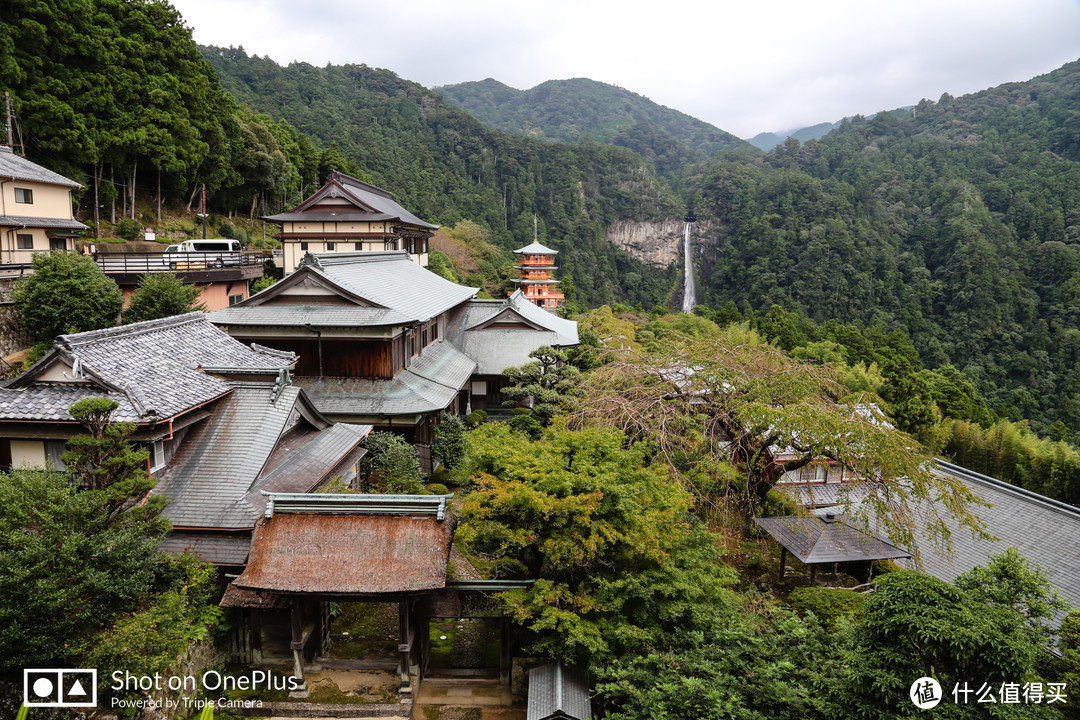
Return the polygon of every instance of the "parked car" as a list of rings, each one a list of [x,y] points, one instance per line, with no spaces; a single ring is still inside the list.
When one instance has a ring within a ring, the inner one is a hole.
[[[181,243],[168,246],[163,255],[164,261],[170,270],[176,270],[181,263],[193,264],[205,262],[205,266],[220,268],[230,265],[240,265],[242,246],[239,241],[228,239],[206,239],[204,240],[189,240]]]

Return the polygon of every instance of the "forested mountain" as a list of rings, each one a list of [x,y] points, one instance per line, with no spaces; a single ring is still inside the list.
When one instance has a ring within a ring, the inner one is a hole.
[[[451,103],[466,110],[486,125],[511,133],[571,143],[586,138],[630,148],[654,165],[660,174],[669,178],[677,176],[687,163],[704,161],[720,150],[746,147],[746,143],[732,135],[684,113],[657,104],[645,97],[619,87],[583,78],[548,81],[523,92],[490,78],[482,81],[462,83],[434,88]]]
[[[623,300],[648,305],[664,301],[671,291],[674,271],[650,269],[603,240],[605,227],[616,219],[651,220],[680,214],[681,205],[650,165],[629,149],[586,141],[573,144],[546,142],[487,129],[469,114],[444,102],[438,94],[385,70],[356,65],[316,67],[301,62],[282,67],[271,59],[248,56],[242,48],[204,48],[202,53],[215,68],[224,88],[245,104],[288,123],[324,146],[336,145],[344,159],[356,164],[362,176],[395,193],[401,203],[423,218],[447,226],[466,218],[489,228],[496,243],[509,250],[532,242],[533,214],[537,215],[541,241],[560,251],[560,263],[584,302],[594,304]]]
[[[316,181],[319,157],[315,148],[292,128],[255,115],[223,92],[178,13],[167,3],[146,1],[72,0],[66,4],[17,2],[5,4],[4,22],[0,23],[0,89],[11,94],[28,157],[83,182],[87,189],[77,197],[82,217],[93,220],[94,185],[110,222],[116,220],[117,212],[134,218],[138,192],[186,200],[205,182],[215,211],[241,209],[253,213],[257,203],[276,198]]]
[[[257,215],[297,201],[336,166],[387,187],[422,217],[447,226],[474,220],[503,251],[530,242],[535,214],[541,240],[557,249],[572,295],[586,305],[620,302],[648,307],[668,300],[677,283],[676,268],[652,268],[629,257],[604,238],[614,221],[679,221],[689,206],[698,212],[696,266],[703,304],[716,313],[733,301],[742,312],[766,313],[775,305],[819,323],[833,320],[908,334],[924,367],[958,366],[1001,416],[1030,419],[1035,430],[1075,438],[1080,422],[1080,63],[1044,76],[956,99],[922,102],[909,113],[854,118],[818,141],[789,142],[765,155],[707,125],[666,125],[643,98],[595,82],[549,83],[525,94],[488,81],[470,87],[493,108],[543,89],[554,108],[577,86],[600,98],[554,125],[617,143],[561,142],[531,138],[490,129],[436,93],[386,71],[359,65],[316,67],[297,62],[286,67],[237,49],[204,48],[201,57],[179,15],[164,3],[76,0],[62,12],[51,3],[16,3],[0,28],[0,84],[13,94],[30,157],[84,182],[78,213],[87,220],[95,184],[107,210],[135,216],[134,195],[186,202],[205,181],[213,210]],[[677,179],[678,198],[650,161]],[[672,151],[657,151],[659,137]]]
[[[933,367],[952,362],[973,380],[995,410],[1015,419],[1026,417],[1042,432],[1059,419],[1074,433],[1080,425],[1080,63],[1073,63],[1045,76],[963,97],[920,102],[911,118],[884,112],[869,120],[857,117],[821,140],[802,144],[790,139],[759,164],[720,158],[704,173],[695,205],[703,226],[702,269],[708,304],[718,308],[730,300],[762,312],[775,304],[817,320],[835,319],[902,328],[910,335],[924,364]]]

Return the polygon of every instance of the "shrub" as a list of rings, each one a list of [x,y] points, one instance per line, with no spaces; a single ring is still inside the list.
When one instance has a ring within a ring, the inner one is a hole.
[[[427,488],[432,494],[439,495],[444,495],[450,493],[446,485],[439,483],[432,483],[427,486]]]
[[[122,293],[116,283],[105,275],[91,257],[68,251],[49,254],[36,254],[33,259],[34,273],[17,282],[11,297],[19,314],[21,323],[36,342],[51,341],[59,334],[100,329],[115,325],[123,303]]]
[[[420,466],[415,448],[402,437],[389,432],[374,431],[370,434],[365,444],[370,453],[359,462],[358,475],[362,485],[378,492],[393,493],[420,493],[423,489]]]
[[[841,618],[856,618],[862,615],[867,596],[851,590],[828,588],[797,588],[788,595],[788,602],[802,613],[812,612],[824,626],[832,629]]]
[[[464,422],[466,427],[471,430],[487,422],[488,414],[483,409],[479,409],[473,411],[466,416]]]
[[[141,239],[143,234],[143,227],[138,221],[132,218],[123,218],[114,225],[114,233],[119,237],[127,241],[135,241]]]
[[[435,436],[432,443],[432,455],[448,469],[452,469],[460,464],[465,456],[465,443],[464,439],[465,427],[461,419],[454,415],[444,413],[434,430]]]
[[[543,433],[543,427],[540,421],[531,415],[521,414],[513,417],[508,423],[509,427],[516,432],[523,434],[535,441],[540,439]]]

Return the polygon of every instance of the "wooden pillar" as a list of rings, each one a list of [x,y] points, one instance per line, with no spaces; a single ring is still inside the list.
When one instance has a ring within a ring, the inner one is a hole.
[[[303,640],[302,617],[300,602],[298,599],[293,599],[290,605],[291,633],[291,637],[290,648],[292,651],[294,662],[294,677],[304,683],[303,660]]]
[[[810,582],[809,580],[810,587],[813,587],[815,583],[817,564],[811,564],[810,567]]]
[[[512,659],[511,628],[510,619],[504,616],[500,621],[500,684],[510,686],[512,677]]]
[[[399,693],[407,694],[411,692],[410,664],[412,651],[412,641],[410,637],[410,622],[409,603],[405,598],[399,601],[399,628],[400,642],[398,647],[399,655]]]
[[[785,547],[781,546],[780,560],[778,577],[782,580],[784,578],[785,570],[785,565],[787,552]]]

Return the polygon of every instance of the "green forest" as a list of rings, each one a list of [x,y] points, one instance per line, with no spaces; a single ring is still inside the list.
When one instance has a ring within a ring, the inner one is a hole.
[[[337,168],[392,191],[403,206],[441,227],[431,269],[448,278],[503,292],[513,250],[534,238],[557,249],[568,314],[580,320],[582,347],[538,353],[538,363],[507,372],[508,396],[540,399],[503,424],[470,415],[468,434],[447,420],[436,452],[446,467],[426,488],[401,459],[387,438],[373,438],[369,475],[408,475],[404,491],[458,492],[459,545],[486,578],[534,578],[535,586],[498,597],[529,652],[571,660],[592,670],[598,711],[610,718],[894,718],[908,715],[907,686],[921,674],[952,683],[1080,684],[1080,624],[1037,569],[1008,551],[949,583],[883,563],[874,594],[806,587],[805,572],[777,584],[777,548],[752,528],[753,516],[797,512],[773,487],[782,473],[771,447],[806,443],[810,453],[895,481],[889,503],[868,508],[896,542],[943,541],[940,522],[915,523],[919,498],[942,497],[934,508],[977,533],[982,529],[964,487],[925,471],[930,452],[1071,504],[1080,501],[1080,61],[1033,80],[848,121],[823,138],[762,152],[715,128],[591,80],[546,84],[525,93],[489,81],[433,90],[368,65],[281,65],[238,48],[198,47],[176,9],[158,0],[10,0],[0,24],[0,89],[13,97],[20,145],[30,159],[80,181],[75,213],[101,235],[123,221],[159,222],[163,212],[189,215],[203,186],[218,230],[293,206]],[[166,668],[188,647],[229,630],[214,603],[213,568],[155,552],[167,529],[158,504],[131,502],[150,487],[144,452],[128,445],[122,427],[81,439],[68,457],[83,476],[18,470],[0,478],[1,681],[28,663]],[[614,221],[677,221],[694,212],[694,262],[701,298],[693,314],[675,313],[682,267],[650,267],[604,239]],[[1064,717],[1069,710],[1043,704],[948,707],[942,717]],[[495,122],[495,105],[516,102],[512,123]],[[73,408],[74,419],[97,413],[103,429],[110,408]],[[24,289],[15,302],[55,310]],[[876,408],[871,418],[845,411],[855,404]],[[488,103],[476,118],[457,106]],[[673,367],[694,370],[672,384]]]

